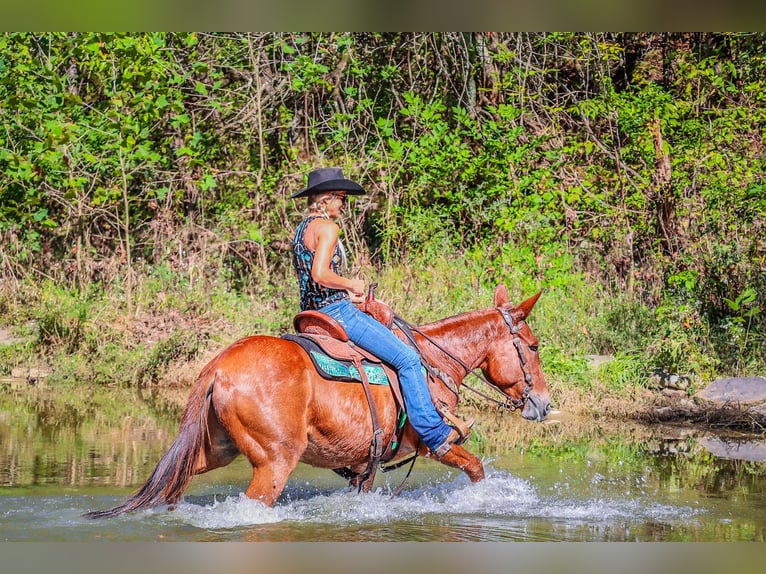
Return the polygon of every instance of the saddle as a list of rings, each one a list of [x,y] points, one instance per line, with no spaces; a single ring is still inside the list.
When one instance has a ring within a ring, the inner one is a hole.
[[[396,379],[396,372],[387,365],[365,350],[355,346],[350,341],[346,341],[323,334],[302,332],[295,334],[284,334],[282,338],[292,341],[300,345],[308,355],[318,373],[327,379],[348,382],[363,382],[362,374],[356,364],[361,364],[363,372],[370,384],[375,385],[390,386]]]
[[[368,465],[364,472],[358,474],[347,467],[333,470],[361,489],[367,485],[371,485],[378,467],[393,458],[400,444],[406,420],[406,409],[396,371],[370,353],[351,342],[342,326],[334,319],[320,312],[308,310],[295,315],[293,324],[296,334],[286,334],[281,337],[300,345],[311,359],[318,373],[324,377],[332,380],[361,382],[370,409],[373,426],[373,437]],[[397,408],[397,423],[395,431],[387,445],[383,445],[383,434],[370,388],[372,384],[390,386]],[[388,305],[373,299],[375,284],[371,284],[366,301],[356,306],[389,328],[393,325],[394,314]]]
[[[370,353],[351,342],[343,327],[333,318],[318,311],[309,310],[300,312],[294,317],[293,324],[297,336],[282,336],[302,345],[312,359],[315,366],[320,373],[331,379],[364,381],[360,371],[356,376],[350,376],[346,370],[335,365],[327,366],[327,362],[322,359],[322,353],[344,365],[359,363],[367,368],[359,370],[368,374],[376,372],[376,368],[383,370],[385,378],[392,383],[397,400],[403,408],[404,403],[398,390],[398,378],[396,372]],[[362,303],[357,304],[357,308],[366,313],[390,329],[394,319],[394,313],[388,305],[374,299],[374,290],[377,284],[371,284],[367,297]]]
[[[345,342],[349,340],[343,328],[336,320],[321,312],[308,310],[300,312],[294,317],[293,324],[296,333],[302,333],[324,335]],[[369,296],[363,303],[357,304],[357,308],[369,315],[390,329],[394,320],[394,314],[390,307],[384,303],[373,299]]]

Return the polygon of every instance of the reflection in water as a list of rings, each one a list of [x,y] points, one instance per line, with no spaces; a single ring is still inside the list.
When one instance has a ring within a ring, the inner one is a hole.
[[[111,506],[143,483],[174,439],[187,390],[161,391],[95,388],[0,388],[0,517],[0,540],[136,540],[451,541],[566,540],[573,541],[688,540],[766,540],[766,463],[717,457],[704,446],[706,440],[686,428],[623,426],[609,428],[582,421],[545,426],[523,422],[517,417],[480,421],[469,449],[483,454],[489,478],[472,485],[464,475],[431,461],[419,461],[401,497],[390,499],[407,469],[378,477],[375,493],[358,494],[332,473],[300,465],[273,509],[241,496],[249,477],[249,466],[241,457],[229,467],[195,478],[183,503],[171,513],[165,508],[143,511],[106,521],[89,521],[80,517],[84,511]],[[503,430],[489,438],[480,436],[482,427]]]
[[[131,486],[143,481],[174,438],[178,425],[168,415],[166,403],[158,409],[156,396],[140,392],[96,387],[55,389],[29,387],[22,390],[0,389],[0,486],[60,485],[77,486],[96,484],[122,486]]]
[[[744,439],[741,437],[732,437],[706,436],[699,441],[701,445],[717,457],[737,460],[754,461],[762,461],[766,460],[766,442],[757,440]]]

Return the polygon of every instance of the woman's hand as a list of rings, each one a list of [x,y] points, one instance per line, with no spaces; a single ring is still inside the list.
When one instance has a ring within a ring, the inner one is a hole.
[[[365,284],[363,280],[359,279],[351,279],[350,284],[347,290],[351,298],[352,302],[360,302],[364,300],[365,294]]]
[[[364,296],[359,296],[352,294],[354,293],[349,292],[350,301],[354,304],[356,305],[360,305],[364,303],[366,299]]]

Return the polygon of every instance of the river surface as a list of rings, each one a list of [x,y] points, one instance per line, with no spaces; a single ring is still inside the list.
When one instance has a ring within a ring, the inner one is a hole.
[[[157,508],[105,520],[84,519],[83,512],[111,507],[139,488],[173,440],[187,390],[173,394],[112,388],[42,388],[7,382],[0,384],[0,540],[11,541],[443,541],[764,541],[766,537],[766,463],[736,454],[744,439],[727,438],[727,457],[716,456],[704,445],[724,439],[680,428],[664,429],[635,426],[604,428],[592,422],[578,426],[572,423],[534,424],[509,416],[480,418],[468,448],[483,459],[488,479],[472,485],[463,474],[428,460],[418,459],[399,497],[391,497],[408,472],[406,468],[377,476],[374,492],[359,495],[331,472],[299,465],[276,505],[270,509],[241,495],[250,478],[250,467],[241,456],[228,467],[195,478],[177,509]],[[498,430],[507,438],[507,448],[489,448],[481,436],[482,426]]]

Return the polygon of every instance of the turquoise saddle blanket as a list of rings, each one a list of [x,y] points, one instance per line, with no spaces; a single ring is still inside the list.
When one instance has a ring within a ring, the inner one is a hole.
[[[288,334],[281,337],[300,344],[308,354],[319,374],[328,379],[351,382],[362,382],[361,376],[354,362],[339,360],[328,355],[310,338]],[[370,384],[377,385],[389,385],[390,381],[383,367],[379,364],[363,360],[362,367]]]

